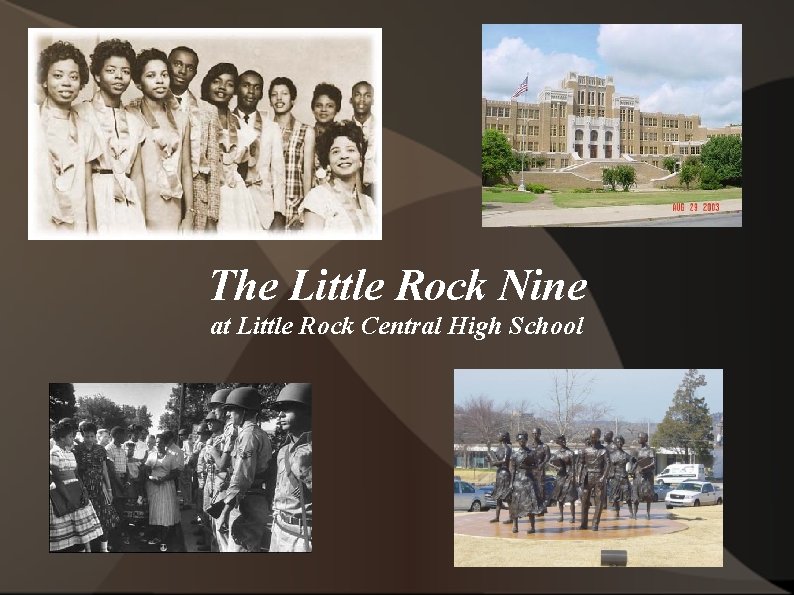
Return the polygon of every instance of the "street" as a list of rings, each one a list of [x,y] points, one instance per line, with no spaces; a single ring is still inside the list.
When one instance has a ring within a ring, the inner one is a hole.
[[[742,227],[742,212],[733,212],[735,213],[693,215],[664,219],[659,219],[644,221],[632,221],[619,223],[582,225],[585,227]]]

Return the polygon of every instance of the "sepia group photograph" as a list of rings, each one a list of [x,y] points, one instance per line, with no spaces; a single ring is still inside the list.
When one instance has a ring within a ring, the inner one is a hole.
[[[381,29],[28,29],[29,95],[28,132],[29,239],[381,239]]]
[[[186,552],[239,553],[311,552],[312,546],[312,384],[303,383],[49,383],[50,440],[49,545],[50,553],[161,553]]]

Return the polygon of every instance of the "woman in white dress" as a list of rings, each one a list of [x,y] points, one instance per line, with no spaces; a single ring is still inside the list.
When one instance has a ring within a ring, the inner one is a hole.
[[[132,65],[135,61],[135,53],[129,42],[116,39],[111,39],[98,43],[91,55],[90,69],[99,90],[93,98],[81,104],[78,108],[79,115],[90,123],[100,143],[102,151],[92,173],[97,232],[104,233],[144,232],[146,228],[143,210],[140,197],[144,195],[144,182],[139,148],[145,137],[144,123],[138,115],[122,106],[121,98],[131,82]]]
[[[167,551],[168,529],[180,523],[180,517],[175,480],[179,477],[180,469],[176,455],[169,451],[167,447],[172,435],[169,431],[156,436],[156,451],[151,453],[145,463],[148,472],[147,493],[149,504],[149,524],[154,527],[159,527],[159,534],[147,542],[151,545],[159,545],[162,552]]]
[[[359,173],[363,166],[363,162],[365,143],[362,131],[355,123],[346,120],[338,123],[332,122],[317,141],[317,154],[320,164],[328,173],[327,182],[312,189],[306,196],[301,206],[303,213],[304,231],[328,231],[367,234],[373,232],[375,225],[376,209],[373,200],[361,192]]]
[[[144,209],[147,230],[175,232],[192,230],[194,218],[192,172],[188,115],[174,108],[169,99],[170,76],[167,56],[160,50],[151,47],[138,53],[132,71],[132,79],[144,96],[134,100],[127,106],[142,118],[146,137],[141,149],[141,157],[145,188]]]
[[[45,95],[39,110],[40,126],[36,131],[37,153],[36,171],[38,180],[35,226],[43,232],[70,231],[84,234],[95,229],[93,186],[91,180],[91,164],[101,152],[97,139],[90,126],[78,115],[71,105],[89,79],[88,65],[82,52],[69,42],[57,41],[43,50],[39,57],[37,73],[39,83]]]
[[[201,84],[201,99],[217,107],[220,126],[218,134],[222,162],[223,174],[220,190],[220,202],[217,228],[218,232],[253,231],[260,229],[255,203],[239,170],[240,164],[248,163],[250,146],[256,139],[255,132],[247,128],[241,128],[237,118],[229,107],[229,103],[236,91],[238,76],[237,68],[231,63],[220,63],[211,67]]]

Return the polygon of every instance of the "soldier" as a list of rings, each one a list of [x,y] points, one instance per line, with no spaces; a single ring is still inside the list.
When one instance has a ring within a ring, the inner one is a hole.
[[[210,507],[215,491],[217,472],[214,453],[216,447],[222,443],[223,437],[223,424],[213,410],[204,418],[212,433],[200,455],[203,461],[204,479],[204,491],[202,508],[205,513]],[[208,520],[207,528],[210,538],[211,551],[216,552],[220,551],[217,536],[216,519],[206,513],[204,518]],[[226,392],[223,396],[225,401]]]
[[[229,484],[229,471],[231,459],[231,455],[236,437],[236,428],[232,422],[226,418],[224,407],[226,401],[232,389],[220,389],[212,395],[209,405],[211,411],[215,413],[216,418],[221,421],[226,420],[225,426],[222,435],[218,438],[212,437],[208,446],[207,452],[213,463],[213,479],[211,503],[218,506],[225,496],[224,492]],[[226,551],[228,533],[220,532],[220,520],[215,516],[213,523],[213,534],[218,551]]]
[[[237,438],[231,451],[232,461],[232,469],[229,483],[224,500],[225,505],[219,520],[221,533],[225,531],[230,535],[225,552],[256,552],[260,550],[269,515],[269,509],[264,485],[266,469],[272,455],[272,448],[268,436],[256,423],[261,407],[261,394],[252,387],[240,387],[233,390],[227,398],[224,408],[229,411],[232,423],[238,428]]]
[[[277,457],[277,476],[273,508],[274,515],[272,533],[269,552],[311,552],[312,528],[312,481],[311,384],[292,383],[284,386],[272,408],[280,410],[278,421],[280,427],[287,432],[286,442],[279,451]]]
[[[597,532],[605,497],[605,484],[609,469],[609,453],[601,442],[601,429],[593,428],[590,434],[590,443],[583,451],[581,456],[580,483],[582,490],[582,518],[581,529],[588,529],[588,523],[589,509],[592,501],[595,507],[593,518],[592,530]]]

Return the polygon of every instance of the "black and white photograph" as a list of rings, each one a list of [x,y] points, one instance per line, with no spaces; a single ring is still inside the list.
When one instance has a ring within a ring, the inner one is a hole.
[[[308,383],[49,383],[50,442],[49,551],[61,553],[311,552],[312,542],[312,385]]]
[[[28,29],[29,93],[28,133],[29,239],[381,239],[381,29]]]

